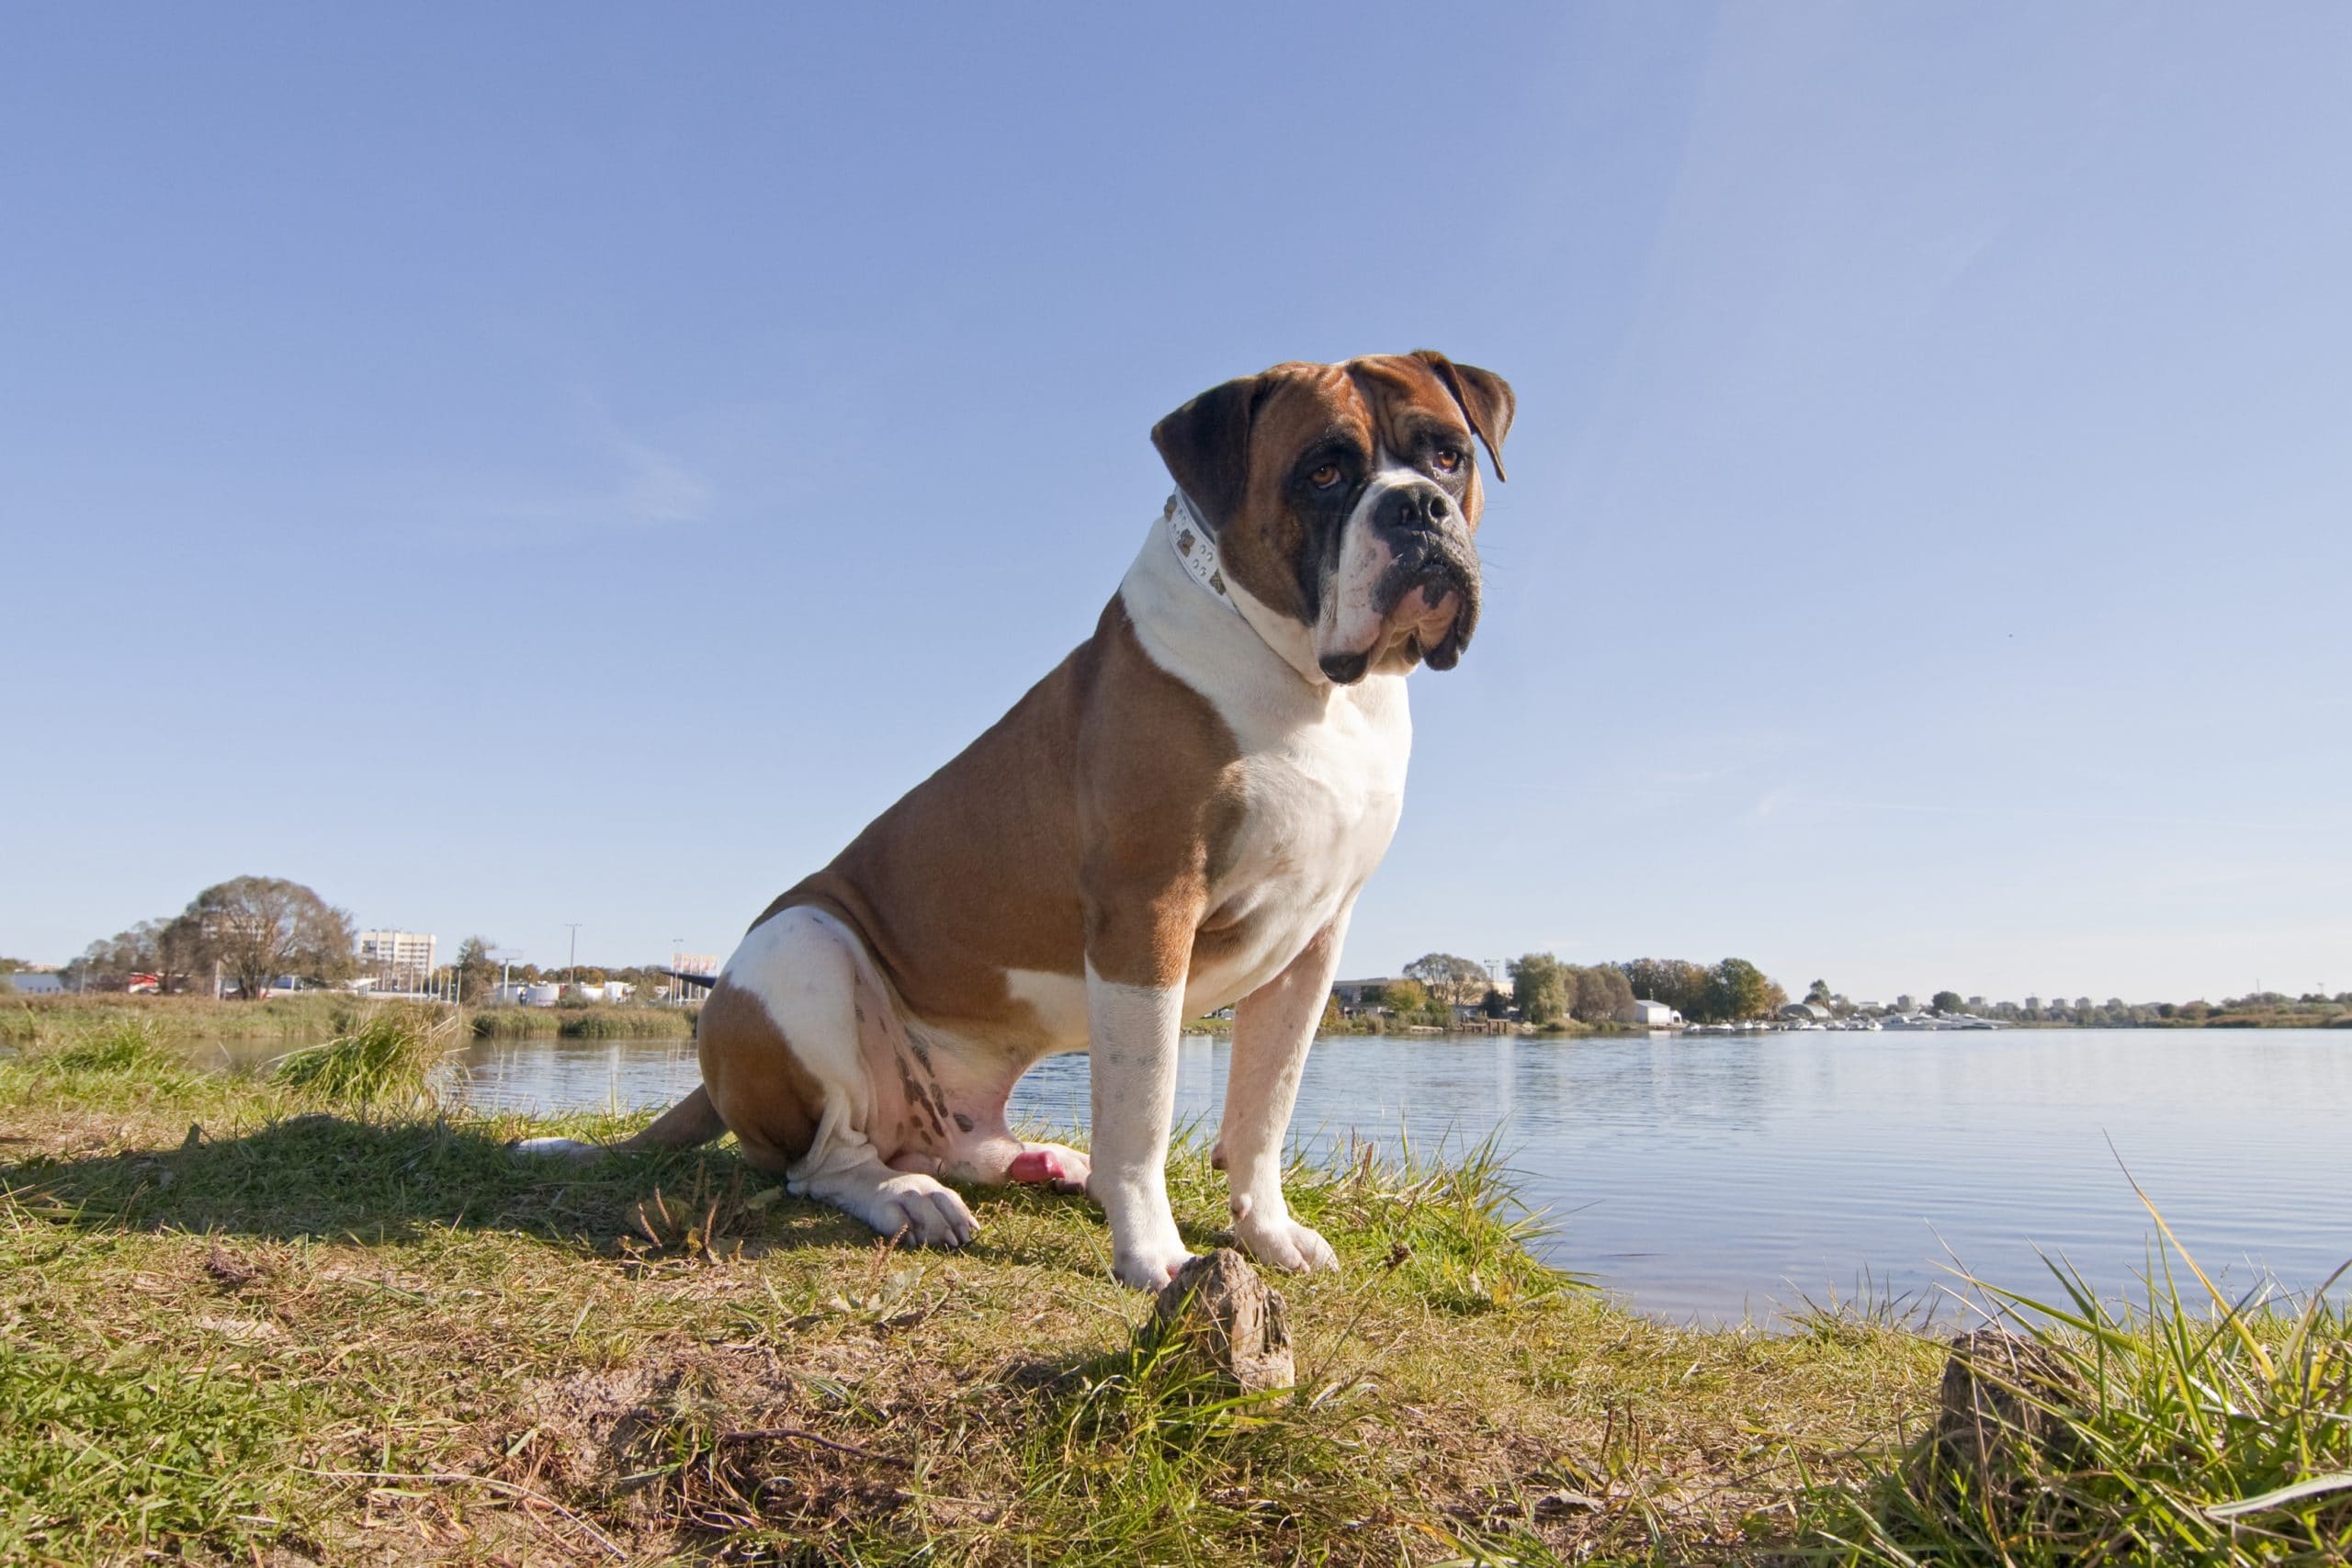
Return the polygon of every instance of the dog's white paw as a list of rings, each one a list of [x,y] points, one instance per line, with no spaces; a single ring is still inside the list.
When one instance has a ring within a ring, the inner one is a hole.
[[[1194,1256],[1189,1252],[1163,1200],[1157,1213],[1148,1213],[1123,1224],[1115,1212],[1111,1216],[1114,1246],[1113,1272],[1123,1284],[1156,1293],[1171,1280]]]
[[[1317,1231],[1285,1217],[1261,1224],[1250,1216],[1237,1220],[1234,1231],[1247,1251],[1262,1265],[1293,1272],[1335,1271],[1340,1268],[1335,1250]]]
[[[1193,1257],[1179,1240],[1171,1239],[1167,1245],[1131,1251],[1114,1251],[1113,1272],[1120,1282],[1130,1287],[1156,1293],[1169,1284]]]
[[[962,1198],[932,1177],[917,1174],[899,1174],[877,1183],[867,1213],[862,1215],[876,1231],[909,1245],[943,1248],[957,1248],[971,1242],[978,1234],[978,1224]]]
[[[586,1160],[604,1153],[604,1145],[561,1136],[543,1136],[515,1140],[507,1145],[508,1152],[514,1155]]]

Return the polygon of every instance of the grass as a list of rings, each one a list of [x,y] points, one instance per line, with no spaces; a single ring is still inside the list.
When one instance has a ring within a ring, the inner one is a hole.
[[[1885,1455],[1863,1485],[1816,1488],[1804,1501],[1808,1534],[1838,1561],[1857,1564],[2290,1563],[2352,1562],[2352,1318],[2322,1290],[2299,1305],[2263,1295],[2226,1299],[2176,1242],[2173,1254],[2196,1288],[2185,1289],[2170,1257],[2154,1261],[2144,1303],[2129,1308],[2102,1301],[2075,1272],[2052,1265],[2058,1289],[2041,1299],[1972,1280],[1998,1330],[1966,1337],[1947,1375],[1946,1417],[1905,1448]]]
[[[327,1042],[293,1052],[279,1059],[270,1073],[275,1084],[331,1104],[413,1108],[431,1105],[437,1087],[450,1069],[450,1055],[457,1043],[457,1019],[444,1010],[425,1004],[390,1004],[371,1012],[346,1032]]]
[[[1340,1274],[1283,1280],[1300,1374],[1295,1393],[1236,1400],[1141,1333],[1148,1303],[1110,1282],[1102,1219],[1083,1201],[1025,1190],[974,1195],[982,1241],[955,1256],[897,1251],[835,1212],[797,1201],[721,1147],[578,1168],[510,1158],[503,1142],[528,1130],[613,1136],[639,1119],[476,1117],[411,1094],[420,1030],[345,1049],[337,1066],[247,1078],[183,1071],[152,1034],[91,1032],[0,1061],[0,1560],[411,1562],[712,1561],[817,1563],[2055,1562],[2133,1561],[2129,1539],[2085,1522],[2123,1519],[2186,1561],[2314,1560],[2343,1494],[2312,1494],[2214,1521],[2211,1505],[2344,1466],[2343,1317],[2246,1306],[2236,1329],[2167,1301],[2130,1320],[2017,1313],[2075,1359],[2064,1398],[2109,1448],[2068,1448],[2067,1504],[2033,1511],[2059,1474],[1965,1483],[1928,1468],[1943,1348],[1882,1316],[1825,1313],[1793,1335],[1682,1329],[1634,1316],[1528,1255],[1530,1227],[1493,1145],[1442,1152],[1362,1145],[1291,1174],[1295,1205],[1341,1253]],[[1188,1239],[1210,1246],[1224,1220],[1224,1180],[1189,1140],[1171,1161],[1170,1190]],[[2199,1534],[2158,1534],[2153,1496],[2204,1511]]]
[[[474,1037],[493,1039],[555,1036],[594,1038],[691,1038],[699,1009],[615,1006],[593,1006],[573,1008],[497,1007],[469,1010],[468,1024]]]
[[[323,992],[266,998],[255,1004],[186,996],[166,997],[107,993],[0,998],[0,1046],[37,1046],[123,1022],[138,1023],[166,1043],[232,1040],[277,1040],[294,1044],[349,1034],[382,1006],[407,1006],[447,1015],[452,1010],[435,1003],[379,1003],[350,994]],[[463,1010],[466,1029],[475,1037],[691,1038],[698,1009],[590,1005],[555,1008],[494,1007]]]
[[[199,997],[95,993],[0,997],[0,1044],[28,1045],[128,1021],[143,1023],[165,1040],[234,1039],[310,1040],[341,1030],[365,1002],[346,994],[317,993],[269,998],[252,1003]]]

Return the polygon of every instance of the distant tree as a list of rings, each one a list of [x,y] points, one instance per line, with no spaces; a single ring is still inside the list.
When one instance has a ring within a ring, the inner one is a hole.
[[[459,946],[457,961],[460,999],[478,1003],[489,998],[499,978],[499,965],[491,955],[497,944],[482,935],[475,934],[463,939]]]
[[[1948,989],[1938,991],[1931,999],[1931,1006],[1939,1012],[1948,1014],[1959,1014],[1965,1010],[1965,1001],[1957,992]]]
[[[1575,996],[1571,1005],[1574,1016],[1582,1022],[1614,1021],[1635,999],[1633,987],[1623,972],[1611,964],[1577,970]]]
[[[1502,1020],[1509,1016],[1511,1003],[1498,988],[1490,986],[1481,999],[1479,1005],[1480,1011],[1489,1020]]]
[[[123,990],[134,975],[152,974],[157,976],[164,989],[171,988],[173,976],[164,954],[164,935],[167,923],[150,919],[91,943],[78,959],[67,966],[65,983],[78,989]]]
[[[241,876],[202,890],[190,903],[184,918],[193,922],[247,999],[264,998],[277,976],[291,975],[324,983],[345,978],[353,967],[354,926],[349,914],[328,905],[309,886],[280,878]]]
[[[1807,1003],[1827,1008],[1833,1000],[1833,994],[1827,981],[1817,978],[1811,982],[1804,998]]]
[[[1728,956],[1711,969],[1706,994],[1706,1012],[1714,1019],[1730,1021],[1763,1016],[1770,1011],[1770,982],[1755,964],[1745,960]]]
[[[10,957],[0,956],[0,974],[11,974],[24,972],[31,967],[28,962]]]
[[[1385,987],[1381,995],[1381,1004],[1396,1013],[1419,1013],[1428,1010],[1432,1002],[1429,989],[1419,981],[1408,978],[1393,982]]]
[[[1550,953],[1528,953],[1510,963],[1507,968],[1513,984],[1513,996],[1523,1021],[1539,1026],[1555,1022],[1572,1008],[1573,996],[1564,982],[1564,965]]]
[[[1431,953],[1404,966],[1403,975],[1423,985],[1437,1001],[1455,1008],[1477,1003],[1491,982],[1487,970],[1476,962],[1453,954]]]
[[[1625,977],[1634,998],[1659,1001],[1693,1019],[1709,1017],[1707,992],[1709,972],[1705,966],[1685,960],[1644,958],[1621,962],[1612,965]]]

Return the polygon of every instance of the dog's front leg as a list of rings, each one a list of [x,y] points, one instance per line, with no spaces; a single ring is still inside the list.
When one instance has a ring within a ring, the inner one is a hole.
[[[1348,920],[1345,909],[1278,975],[1243,999],[1236,1007],[1231,1057],[1216,1157],[1227,1173],[1235,1233],[1250,1253],[1263,1264],[1295,1270],[1338,1268],[1336,1253],[1317,1232],[1291,1219],[1282,1184],[1283,1140],[1293,1113],[1305,1062],[1330,991]]]
[[[1185,980],[1198,903],[1180,897],[1137,899],[1131,894],[1115,904],[1089,899],[1087,982],[1091,1048],[1091,1166],[1087,1190],[1104,1211],[1113,1239],[1114,1274],[1136,1289],[1159,1290],[1191,1258],[1174,1222],[1165,1183]]]
[[[1119,983],[1102,977],[1090,963],[1088,979],[1091,1062],[1091,1167],[1088,1190],[1104,1211],[1114,1245],[1114,1271],[1124,1283],[1155,1291],[1171,1280],[1191,1257],[1177,1230],[1167,1192],[1165,1172],[1173,1108],[1176,1060],[1182,1020],[1182,987]]]

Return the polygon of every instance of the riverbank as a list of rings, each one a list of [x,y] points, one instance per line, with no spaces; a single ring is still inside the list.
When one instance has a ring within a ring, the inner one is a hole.
[[[320,991],[246,1002],[200,997],[113,993],[0,996],[0,1044],[25,1045],[53,1036],[130,1022],[173,1042],[209,1040],[282,1040],[292,1043],[323,1038],[351,1025],[376,1003],[351,994]]]
[[[1797,1550],[1867,1562],[1972,1525],[1904,1483],[1936,1402],[1944,1347],[1865,1315],[1815,1314],[1790,1335],[1681,1329],[1637,1317],[1532,1259],[1503,1176],[1481,1155],[1435,1168],[1363,1150],[1293,1178],[1294,1202],[1341,1253],[1340,1274],[1282,1280],[1300,1365],[1296,1394],[1237,1405],[1136,1347],[1147,1303],[1110,1282],[1102,1220],[1085,1202],[1027,1190],[978,1195],[983,1241],[956,1256],[896,1253],[836,1213],[791,1200],[722,1149],[579,1169],[512,1160],[503,1144],[527,1132],[613,1136],[635,1119],[476,1117],[396,1097],[366,1109],[293,1085],[191,1072],[149,1030],[115,1028],[52,1037],[0,1063],[0,1560],[82,1562],[158,1551],[242,1562],[622,1562],[675,1555],[824,1562],[1747,1562]],[[2282,1353],[2290,1320],[2253,1318],[2246,1339],[2301,1377],[2312,1429],[2277,1421],[2213,1364],[2193,1368],[2248,1448],[2284,1450],[2314,1472],[2352,1467],[2341,1316],[2324,1314],[2301,1359]],[[2153,1423],[2146,1493],[2222,1503],[2267,1489],[2251,1463],[2175,1473],[2199,1439],[2192,1411]],[[2341,1551],[2352,1512],[2324,1494],[2240,1525],[2182,1516],[2171,1562],[2223,1561],[2233,1533],[2292,1526]],[[1193,1146],[1170,1166],[1178,1217],[1197,1247],[1223,1224],[1223,1183]],[[2029,1563],[2082,1549],[2083,1517],[2048,1521],[2011,1556]],[[2122,1367],[2160,1340],[2108,1329],[2107,1364]],[[2197,1354],[2229,1362],[2237,1340],[2206,1329]]]
[[[461,1013],[464,1032],[472,1038],[495,1039],[550,1036],[615,1039],[691,1038],[698,1009],[596,1004],[561,1005],[551,1008],[494,1007],[455,1009],[440,1003],[387,1002],[351,993],[319,991],[249,1003],[199,997],[111,993],[9,997],[0,1008],[0,1044],[27,1045],[50,1038],[130,1022],[170,1042],[277,1040],[292,1046],[347,1032],[381,1007],[425,1008],[439,1017]]]
[[[502,1007],[464,1010],[468,1034],[477,1039],[505,1039],[552,1036],[612,1039],[691,1039],[698,1007],[665,1008],[590,1004],[548,1008]]]

